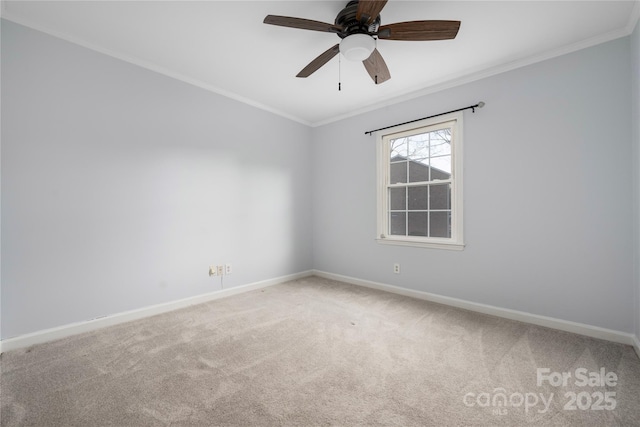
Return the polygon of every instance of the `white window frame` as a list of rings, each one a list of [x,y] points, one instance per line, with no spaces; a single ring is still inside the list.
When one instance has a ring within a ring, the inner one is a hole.
[[[383,244],[455,250],[464,250],[463,225],[463,115],[461,111],[433,118],[398,126],[378,132],[377,141],[377,242]],[[423,132],[427,132],[449,122],[452,122],[451,153],[452,157],[451,190],[451,238],[389,235],[389,203],[388,196],[390,165],[390,141],[397,138]]]

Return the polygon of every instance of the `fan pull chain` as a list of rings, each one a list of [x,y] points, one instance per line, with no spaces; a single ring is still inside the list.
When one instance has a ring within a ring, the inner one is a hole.
[[[340,53],[338,53],[339,59],[339,77],[338,86],[338,90],[341,91],[341,62]]]
[[[376,74],[374,78],[374,81],[377,86],[378,83],[378,75]],[[377,43],[378,39],[374,37],[375,46],[375,50],[377,50]]]

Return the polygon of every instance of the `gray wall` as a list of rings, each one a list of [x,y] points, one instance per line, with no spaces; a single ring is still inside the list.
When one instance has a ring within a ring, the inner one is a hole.
[[[635,273],[634,280],[636,289],[635,302],[635,335],[640,343],[640,24],[636,24],[636,28],[631,37],[632,79],[632,110],[631,110],[634,151],[633,161],[634,171],[634,193],[635,209],[633,221],[634,225],[635,249],[634,257]]]
[[[235,272],[224,279],[226,288],[312,268],[513,309],[629,332],[640,334],[640,273],[633,267],[640,262],[640,150],[639,29],[633,36],[313,129],[6,21],[2,21],[2,186],[1,339],[217,290],[221,279],[207,277],[208,264],[231,262]],[[474,114],[465,112],[465,250],[461,252],[376,245],[375,240],[375,138],[362,134],[367,130],[464,106],[482,100],[488,105]],[[403,264],[400,276],[391,273],[394,261]]]
[[[313,133],[314,189],[314,265],[316,269],[472,301],[627,332],[633,331],[633,239],[628,227],[632,222],[632,187],[630,93],[630,39],[625,38],[594,47],[317,128]],[[465,113],[465,248],[462,252],[383,245],[376,244],[375,136],[365,136],[364,131],[469,105],[479,101],[487,102],[483,110]],[[401,275],[392,274],[392,263],[401,262]]]
[[[218,290],[221,279],[207,277],[209,264],[232,262],[234,273],[224,278],[226,288],[311,269],[310,128],[291,121],[7,21],[2,21],[2,339],[9,337]]]

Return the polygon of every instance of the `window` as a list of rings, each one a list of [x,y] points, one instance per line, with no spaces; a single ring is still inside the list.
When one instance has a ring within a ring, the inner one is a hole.
[[[393,128],[382,132],[378,137],[378,239],[379,243],[463,250],[462,167],[462,111]]]

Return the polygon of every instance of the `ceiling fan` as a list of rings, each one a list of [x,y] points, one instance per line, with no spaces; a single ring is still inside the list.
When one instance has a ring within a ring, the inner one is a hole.
[[[295,76],[305,78],[311,75],[340,52],[349,60],[362,61],[368,73],[377,85],[390,79],[390,74],[387,66],[376,46],[376,39],[387,40],[420,41],[453,39],[457,35],[461,21],[433,20],[411,21],[381,25],[380,13],[388,0],[352,0],[337,15],[334,24],[300,18],[272,15],[267,15],[263,22],[268,24],[301,29],[333,33],[342,38],[341,42],[331,47],[312,61]]]

